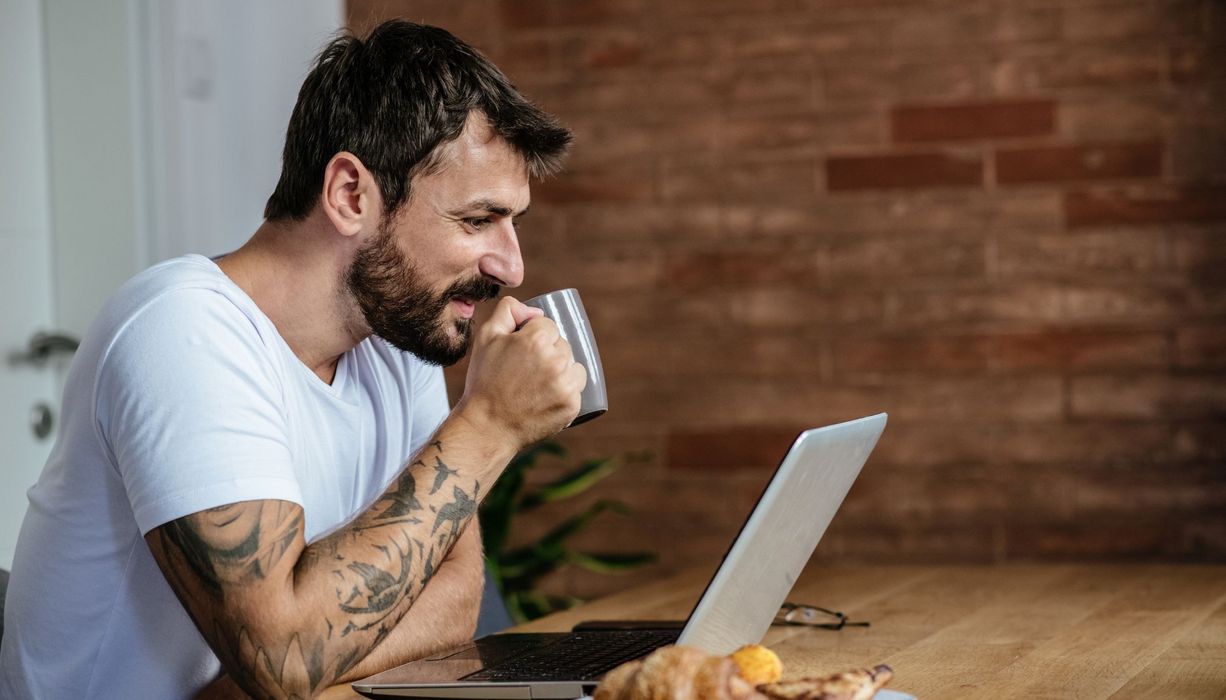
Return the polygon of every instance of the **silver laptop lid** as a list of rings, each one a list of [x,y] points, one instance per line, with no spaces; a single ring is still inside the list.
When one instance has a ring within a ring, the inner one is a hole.
[[[789,450],[691,615],[677,643],[697,646],[712,654],[728,654],[743,645],[760,642],[845,497],[885,427],[887,417],[885,413],[803,432]]]

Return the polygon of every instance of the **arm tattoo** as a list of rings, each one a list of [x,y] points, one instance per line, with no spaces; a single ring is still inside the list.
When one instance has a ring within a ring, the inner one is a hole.
[[[481,486],[442,460],[443,441],[433,440],[417,455],[375,504],[346,527],[308,546],[303,542],[304,522],[300,506],[273,500],[236,503],[187,516],[152,530],[146,538],[169,582],[236,682],[253,696],[273,698],[308,697],[341,678],[385,639],[427,584],[477,510]],[[235,603],[261,586],[285,585],[286,580],[309,599],[324,590],[331,602],[306,608],[288,631],[274,632],[245,618],[251,608]]]

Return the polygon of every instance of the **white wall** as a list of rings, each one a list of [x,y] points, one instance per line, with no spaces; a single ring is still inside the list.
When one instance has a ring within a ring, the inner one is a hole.
[[[138,138],[138,87],[130,78],[138,39],[133,27],[133,4],[124,0],[81,2],[70,0],[42,0],[45,25],[51,170],[56,318],[59,327],[80,336],[103,303],[118,286],[147,263],[141,217]]]
[[[188,252],[218,254],[240,246],[261,222],[264,204],[277,182],[285,131],[299,88],[316,53],[344,23],[341,0],[187,1],[151,2],[149,17],[156,43],[151,58],[151,113],[157,128],[152,149],[151,187],[156,235],[151,240],[152,259],[162,259]]]
[[[10,354],[24,347],[33,333],[50,329],[53,306],[51,289],[51,225],[47,144],[46,93],[41,9],[38,0],[0,0],[0,165],[0,265],[0,568],[10,568],[20,522],[26,510],[26,490],[33,484],[50,450],[50,439],[36,439],[29,427],[32,408],[38,403],[54,407],[53,369],[10,361]]]
[[[218,254],[240,246],[262,221],[263,206],[278,178],[284,133],[299,87],[317,50],[343,25],[343,0],[211,0],[207,3],[188,0],[43,0],[46,24],[57,311],[59,326],[80,335],[102,304],[122,282],[151,263],[187,252]]]

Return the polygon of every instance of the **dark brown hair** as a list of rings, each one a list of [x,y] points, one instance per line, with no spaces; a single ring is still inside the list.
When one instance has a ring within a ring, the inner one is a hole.
[[[573,137],[556,119],[523,97],[502,72],[477,51],[443,29],[395,19],[377,26],[365,40],[348,35],[335,39],[322,50],[301,89],[287,129],[281,177],[264,210],[266,220],[304,219],[319,201],[326,164],[337,152],[350,151],[375,175],[384,204],[384,216],[390,216],[407,201],[411,177],[437,167],[441,146],[459,137],[470,111],[481,111],[493,130],[524,158],[530,174],[539,178],[557,171]]]

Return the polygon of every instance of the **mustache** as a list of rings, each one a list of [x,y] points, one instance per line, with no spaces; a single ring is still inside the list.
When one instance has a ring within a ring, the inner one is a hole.
[[[460,297],[476,302],[480,302],[496,298],[501,293],[502,287],[485,277],[475,277],[467,280],[458,281],[450,286],[443,294],[443,298],[447,300]]]

